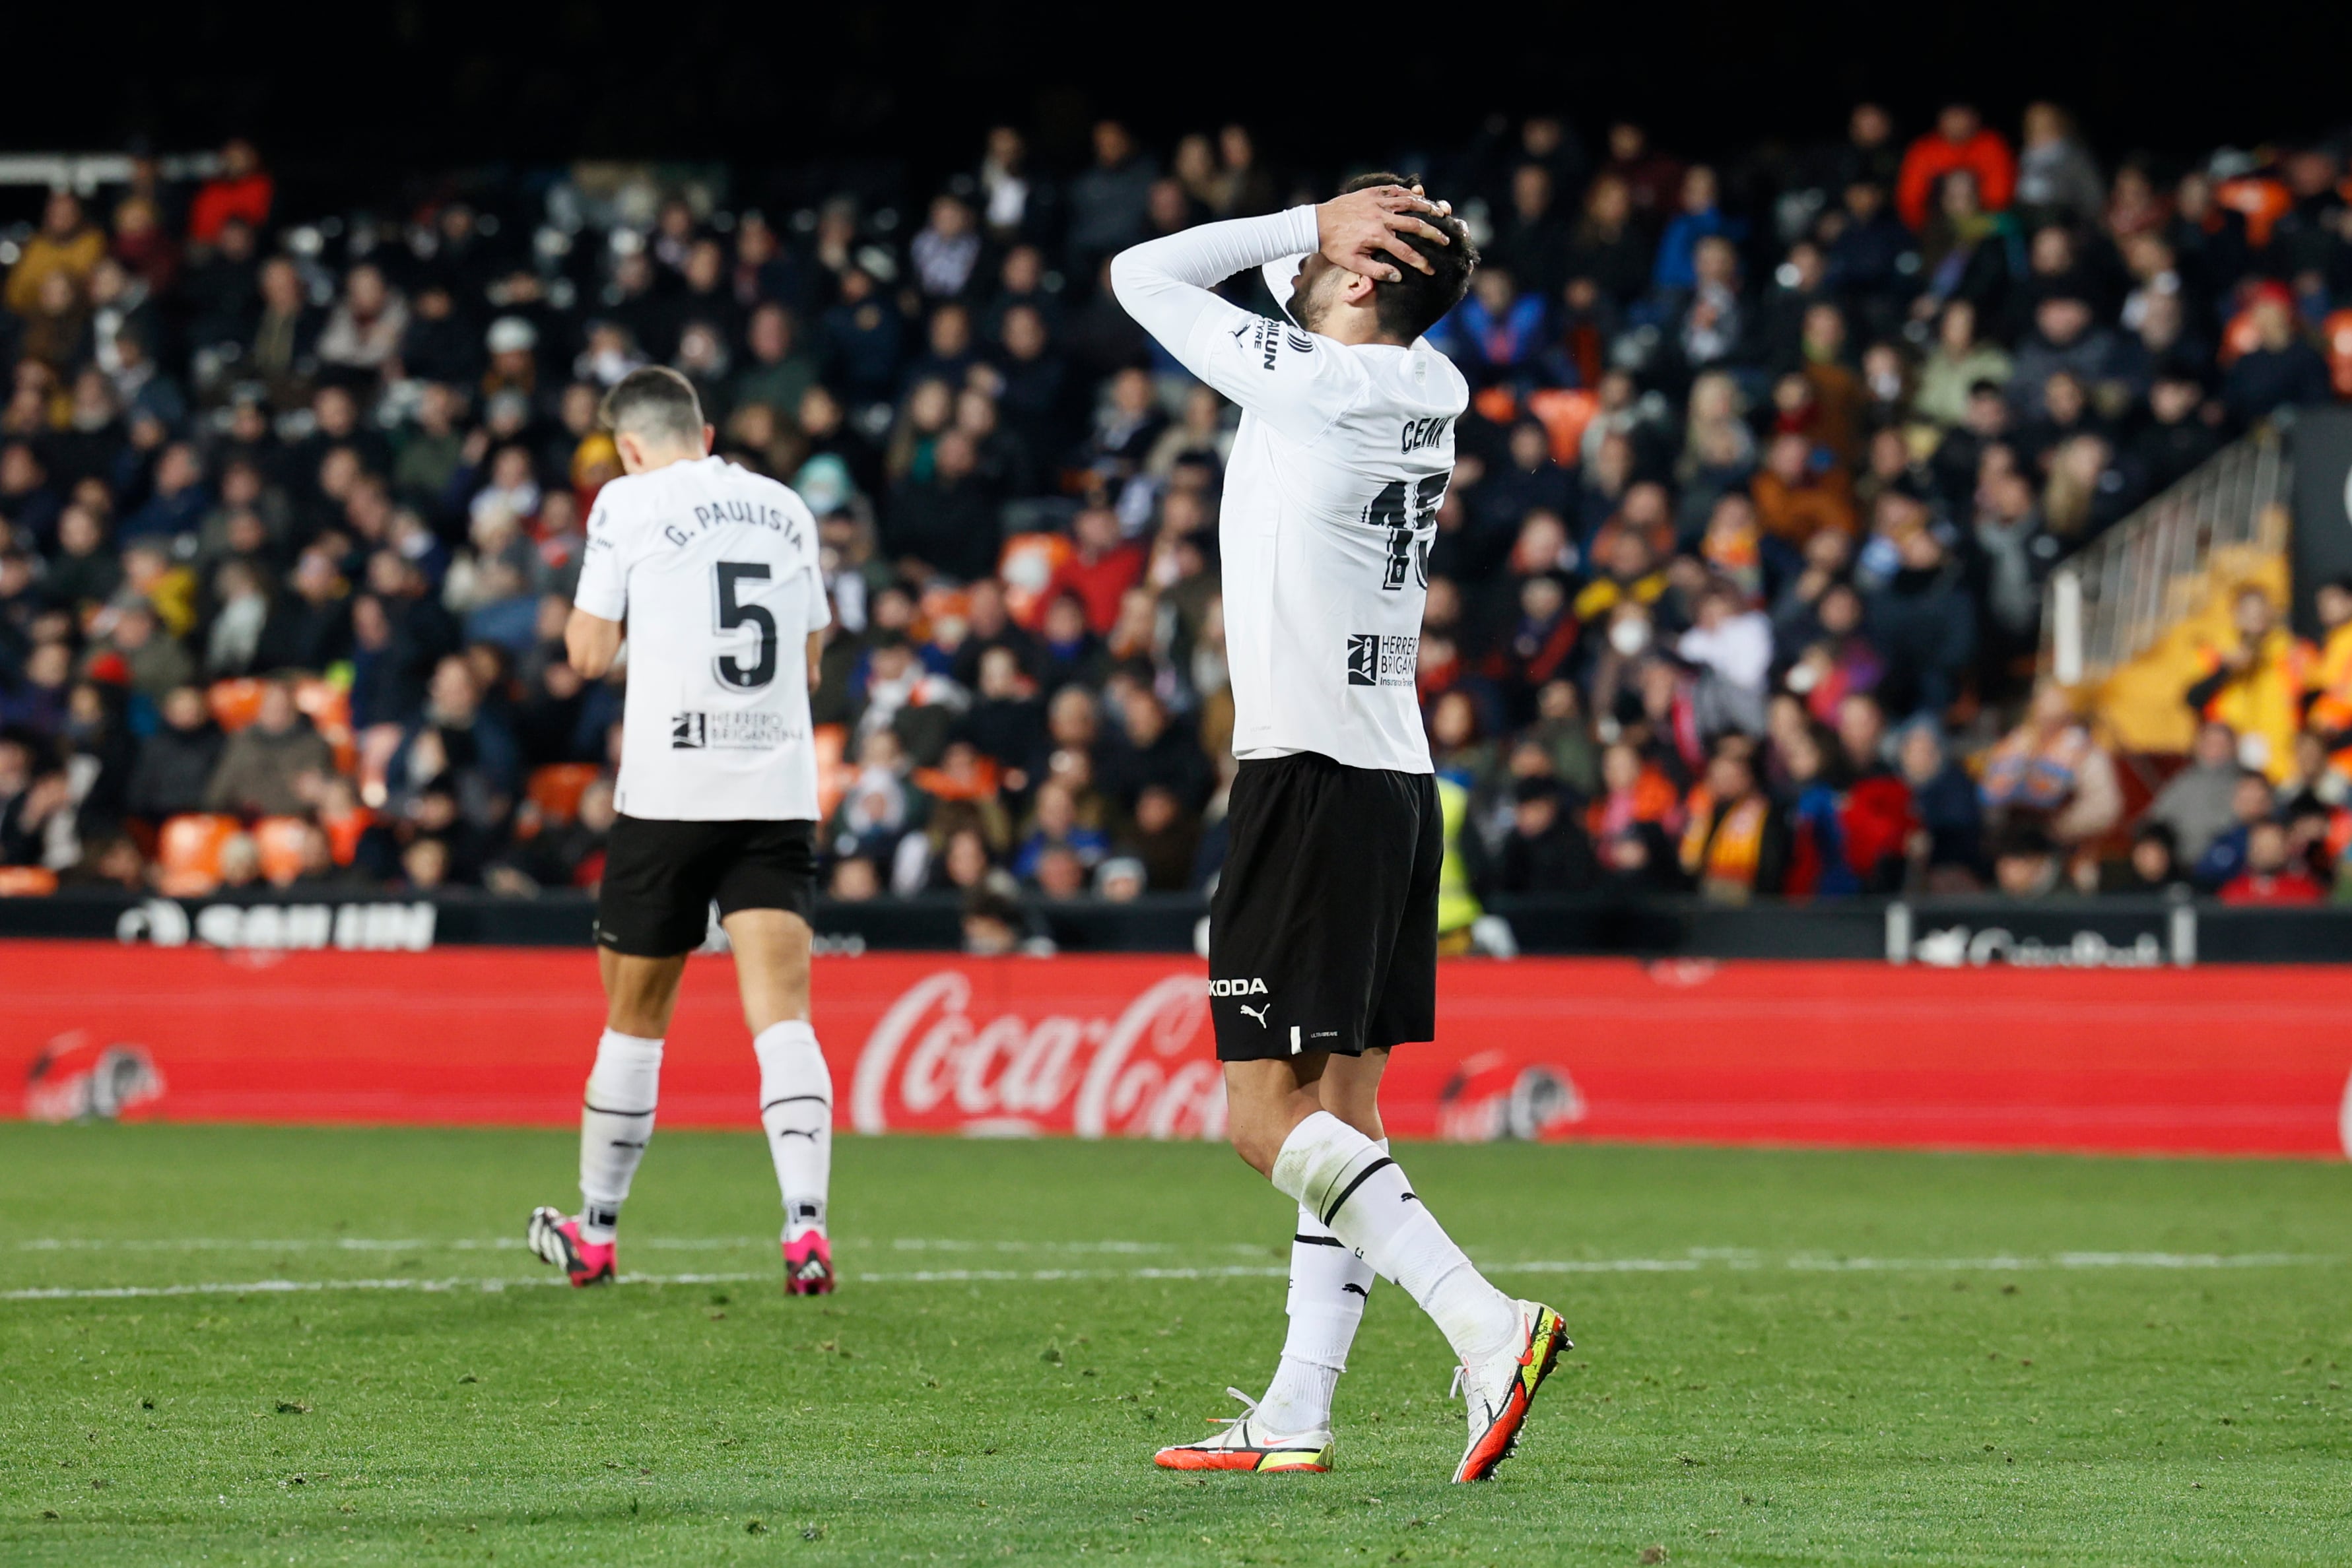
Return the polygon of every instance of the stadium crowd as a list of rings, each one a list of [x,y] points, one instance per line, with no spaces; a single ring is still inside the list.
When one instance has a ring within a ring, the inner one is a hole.
[[[675,365],[699,388],[727,457],[793,483],[820,517],[835,619],[815,700],[831,809],[822,834],[833,896],[1111,897],[1200,888],[1215,866],[1230,736],[1214,523],[1234,413],[1154,348],[1103,287],[1107,258],[1143,236],[1325,194],[1342,171],[1272,169],[1239,125],[1149,150],[1105,120],[1082,167],[1045,169],[1007,127],[939,190],[846,193],[791,211],[730,206],[723,183],[588,166],[489,191],[456,182],[402,213],[288,212],[254,147],[232,143],[211,178],[175,186],[147,162],[94,202],[61,191],[7,242],[0,367],[0,859],[13,885],[479,887],[508,895],[595,883],[612,810],[619,686],[573,675],[559,642],[589,507],[619,463],[594,421],[600,392],[640,363]],[[2051,567],[2280,408],[2352,394],[2352,148],[2319,146],[2104,167],[2059,109],[2032,106],[2014,136],[1960,105],[1911,128],[1865,103],[1843,139],[1710,166],[1623,122],[1590,148],[1558,118],[1501,123],[1424,165],[1484,246],[1472,295],[1436,335],[1476,389],[1433,550],[1419,680],[1437,766],[1467,792],[1459,848],[1481,893],[1632,887],[1822,897],[1904,887],[2140,890],[2185,884],[2236,901],[2315,900],[2343,885],[2347,781],[2329,758],[2352,720],[2352,630],[2303,643],[2259,591],[2189,700],[2205,716],[2193,755],[2152,799],[2062,690],[2032,685]],[[2322,595],[2328,626],[2352,629],[2352,586]]]

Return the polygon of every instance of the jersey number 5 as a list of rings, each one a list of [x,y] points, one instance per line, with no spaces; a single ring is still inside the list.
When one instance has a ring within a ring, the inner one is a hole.
[[[756,629],[758,640],[755,656],[748,666],[733,654],[719,654],[714,661],[715,674],[723,685],[740,690],[756,690],[772,683],[778,668],[779,632],[773,614],[764,605],[738,602],[738,584],[743,580],[764,581],[771,578],[771,567],[762,563],[719,562],[715,566],[717,631],[722,636],[748,625]]]

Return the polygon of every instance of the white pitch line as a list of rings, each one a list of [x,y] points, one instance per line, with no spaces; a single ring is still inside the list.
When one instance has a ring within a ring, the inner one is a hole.
[[[2063,1252],[2046,1259],[2001,1255],[1969,1259],[1891,1259],[1794,1256],[1783,1260],[1780,1267],[1801,1271],[1916,1271],[2132,1269],[2173,1270],[2206,1270],[2326,1264],[2342,1260],[2333,1256],[2273,1253],[2228,1255],[2145,1252]]]
[[[1486,1264],[1490,1272],[1573,1274],[1694,1272],[1715,1265],[1741,1270],[1768,1266],[1794,1272],[2081,1270],[2215,1270],[2329,1265],[2346,1261],[2339,1256],[2278,1253],[2198,1254],[2147,1252],[2064,1252],[2046,1258],[2007,1256],[1972,1259],[1890,1259],[1790,1256],[1762,1266],[1750,1256],[1711,1249],[1699,1258],[1668,1259],[1534,1260]],[[562,1285],[564,1278],[551,1273],[520,1277],[299,1281],[277,1279],[239,1282],[203,1282],[151,1286],[39,1287],[0,1291],[0,1301],[125,1299],[363,1291],[446,1292],[472,1290],[493,1293],[509,1289]],[[1223,1266],[1016,1270],[966,1269],[844,1272],[846,1282],[860,1284],[1191,1280],[1285,1277],[1285,1266],[1227,1265]],[[682,1285],[758,1282],[776,1277],[770,1271],[621,1275],[621,1283]]]
[[[215,1250],[269,1252],[331,1250],[370,1252],[422,1252],[522,1249],[527,1244],[521,1236],[488,1238],[422,1239],[323,1238],[290,1239],[181,1238],[161,1239],[44,1238],[20,1239],[10,1244],[19,1251],[183,1252]],[[1262,1255],[1270,1249],[1264,1243],[1189,1246],[1170,1242],[1113,1240],[1089,1241],[982,1240],[951,1239],[899,1238],[879,1242],[849,1238],[847,1245],[886,1247],[895,1250],[976,1252],[980,1251],[1137,1255],[1181,1251]],[[632,1249],[696,1251],[774,1249],[776,1236],[704,1238],[651,1237],[632,1239]]]

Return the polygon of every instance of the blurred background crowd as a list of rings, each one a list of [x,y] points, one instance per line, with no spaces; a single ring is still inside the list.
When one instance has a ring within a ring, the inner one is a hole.
[[[593,418],[601,391],[639,364],[674,365],[698,386],[726,457],[793,484],[820,517],[835,618],[816,699],[832,896],[1110,899],[1201,889],[1215,867],[1231,760],[1215,520],[1234,413],[1129,322],[1102,286],[1108,256],[1151,235],[1322,197],[1354,169],[1270,167],[1240,123],[1150,147],[1107,120],[1076,167],[1042,167],[1015,127],[992,129],[939,189],[875,183],[759,207],[718,171],[611,164],[447,179],[401,209],[285,204],[259,150],[238,141],[187,182],[138,158],[125,184],[57,193],[0,243],[0,863],[11,886],[590,889],[600,875],[620,716],[618,684],[581,682],[559,643],[588,508],[619,463]],[[2012,895],[2188,888],[2239,903],[2328,897],[2352,828],[2335,754],[2352,712],[2351,584],[2321,591],[2322,639],[2293,636],[2267,591],[2249,590],[2186,703],[2201,723],[2187,758],[2127,756],[2036,668],[2050,570],[2260,422],[2352,392],[2352,144],[2105,160],[2055,105],[1997,126],[1962,104],[1912,126],[1865,102],[1839,138],[1718,167],[1676,156],[1672,126],[1501,120],[1420,166],[1471,224],[1487,260],[1437,340],[1475,389],[1433,552],[1419,684],[1438,768],[1452,783],[1460,894],[1691,890],[1719,900],[1995,887]]]

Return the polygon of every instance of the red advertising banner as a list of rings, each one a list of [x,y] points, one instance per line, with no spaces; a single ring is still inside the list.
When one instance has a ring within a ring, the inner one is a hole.
[[[2343,1157],[2352,1136],[2352,969],[2335,967],[2087,971],[1838,964],[1464,959],[1442,971],[1439,1042],[1396,1052],[1383,1104],[1401,1137],[1657,1140]],[[0,943],[0,1112],[53,1119],[115,1115],[173,1120],[569,1124],[602,1023],[593,954],[583,950],[446,948],[419,953],[258,952],[88,943]],[[1223,1095],[1210,1041],[1203,967],[1185,958],[1067,956],[1050,959],[871,954],[817,959],[815,1026],[835,1072],[837,1118],[845,1130],[1192,1138],[1221,1134]],[[666,1053],[660,1112],[668,1125],[755,1126],[755,1073],[725,957],[695,958]]]

